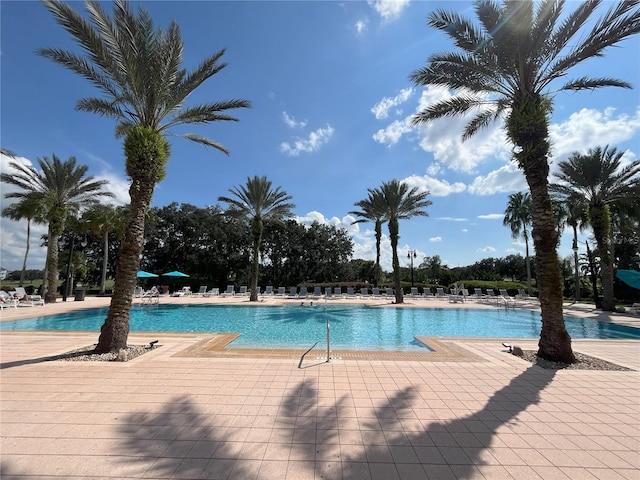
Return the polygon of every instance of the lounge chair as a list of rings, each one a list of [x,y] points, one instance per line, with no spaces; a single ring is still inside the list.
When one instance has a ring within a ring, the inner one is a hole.
[[[198,292],[193,293],[194,296],[205,296],[203,295],[207,292],[207,288],[208,288],[205,284],[204,286],[200,286]]]
[[[338,298],[339,298],[343,297],[342,288],[340,287],[334,287],[334,296]],[[353,289],[352,290],[353,292]]]
[[[306,286],[302,286],[301,288],[300,286],[300,290],[298,294],[298,298],[307,298],[308,296],[307,288]]]
[[[386,288],[385,291],[385,296],[388,297],[393,297],[395,296],[393,288]]]
[[[204,293],[203,296],[204,297],[218,296],[220,295],[219,288],[217,287],[213,287],[213,288]]]
[[[436,287],[436,297],[439,298],[443,298],[447,296],[447,295],[445,292],[443,287]]]
[[[277,294],[276,292],[275,296],[280,297],[284,297],[285,293],[285,287],[278,287]]]
[[[17,308],[19,304],[19,301],[15,299],[12,295],[7,292],[3,290],[0,290],[0,307],[1,309],[5,308],[9,308],[12,307]]]
[[[297,287],[293,286],[291,287],[289,287],[289,292],[288,297],[291,298],[297,298],[298,294],[297,291]]]
[[[159,303],[160,291],[154,286],[148,291],[144,292],[141,298],[141,302],[144,303]]]
[[[314,298],[318,298],[322,296],[321,286],[316,286],[314,287],[313,296]]]
[[[421,295],[419,294],[418,287],[411,287],[410,297],[413,298],[420,298]]]
[[[191,288],[188,286],[184,286],[183,288],[175,292],[171,295],[172,297],[191,296],[192,294]]]
[[[355,292],[354,287],[347,287],[346,298],[355,298]]]
[[[632,315],[636,316],[640,316],[640,303],[633,303],[629,310],[629,313]]]
[[[249,295],[250,293],[248,290],[247,286],[240,286],[240,289],[238,295],[243,296]]]
[[[474,291],[473,296],[478,300],[482,300],[484,296],[484,293],[483,293],[481,288],[474,288]]]
[[[133,294],[133,298],[141,298],[143,293],[144,293],[144,289],[140,286],[136,286],[134,289]]]
[[[333,295],[333,291],[332,287],[325,287],[325,297],[326,299],[330,299],[334,298]]]
[[[369,291],[370,290],[366,287],[361,287],[360,292],[360,294],[359,294],[361,298],[367,298],[370,296]]]
[[[20,305],[25,306],[30,306],[32,307],[38,305],[44,305],[45,303],[43,298],[39,295],[30,295],[26,293],[25,287],[16,287],[15,292],[18,297],[17,299]]]
[[[261,294],[264,296],[271,296],[274,294],[273,290],[273,286],[269,285],[267,287],[266,285],[265,291]]]
[[[380,289],[377,287],[373,287],[372,290],[372,297],[375,298],[382,298],[382,296],[380,293]]]
[[[432,300],[436,298],[434,294],[432,292],[430,288],[426,288],[424,289],[423,298],[428,300]]]
[[[223,292],[221,296],[234,296],[235,294],[234,286],[232,283],[231,285],[227,285],[227,287],[225,291]]]

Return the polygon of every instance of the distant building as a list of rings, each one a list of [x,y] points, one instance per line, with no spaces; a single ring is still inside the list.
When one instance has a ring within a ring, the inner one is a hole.
[[[4,268],[0,268],[0,280],[6,280],[8,274],[8,270]]]

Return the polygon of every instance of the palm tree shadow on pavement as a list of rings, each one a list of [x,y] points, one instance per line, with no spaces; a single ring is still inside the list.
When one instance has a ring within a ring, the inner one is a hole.
[[[412,418],[412,404],[419,396],[413,386],[398,391],[381,405],[374,405],[372,417],[365,419],[359,418],[359,429],[363,444],[359,448],[356,440],[346,456],[340,449],[343,417],[340,412],[354,400],[342,396],[331,408],[321,407],[313,400],[318,398],[316,388],[305,383],[298,387],[298,392],[283,405],[284,415],[303,419],[297,423],[292,450],[314,448],[314,452],[298,455],[313,461],[315,452],[315,476],[325,478],[359,479],[366,478],[415,478],[415,464],[421,463],[427,478],[450,479],[460,480],[478,478],[479,473],[476,467],[487,463],[483,459],[484,451],[490,447],[497,431],[517,419],[519,414],[540,401],[540,394],[550,383],[555,375],[555,370],[548,370],[532,365],[491,396],[483,408],[465,417],[448,421],[432,421],[424,431],[405,429],[402,421]],[[313,438],[315,433],[316,443],[312,445],[302,442],[296,443],[296,438]]]
[[[256,474],[250,463],[240,459],[242,452],[236,447],[240,444],[227,434],[227,426],[213,426],[212,414],[203,413],[188,396],[180,396],[164,404],[161,410],[128,414],[119,424],[119,433],[123,436],[117,447],[121,452],[122,465],[119,471],[126,471],[126,478],[201,478],[205,479],[250,478]]]

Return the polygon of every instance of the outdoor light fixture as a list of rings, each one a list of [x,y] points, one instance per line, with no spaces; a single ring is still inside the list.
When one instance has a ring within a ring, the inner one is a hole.
[[[407,256],[410,260],[411,276],[411,282],[412,288],[414,285],[414,270],[413,259],[417,257],[417,253],[416,250],[409,250]]]

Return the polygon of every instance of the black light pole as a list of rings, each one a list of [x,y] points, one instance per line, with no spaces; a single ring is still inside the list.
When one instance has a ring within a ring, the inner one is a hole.
[[[66,272],[64,287],[62,290],[62,300],[66,303],[69,291],[69,287],[70,273],[72,258],[74,250],[75,240],[75,235],[72,235],[70,244],[69,255]]]
[[[407,256],[410,260],[411,276],[411,282],[412,288],[414,285],[414,270],[413,259],[417,257],[417,253],[416,250],[409,250]]]

